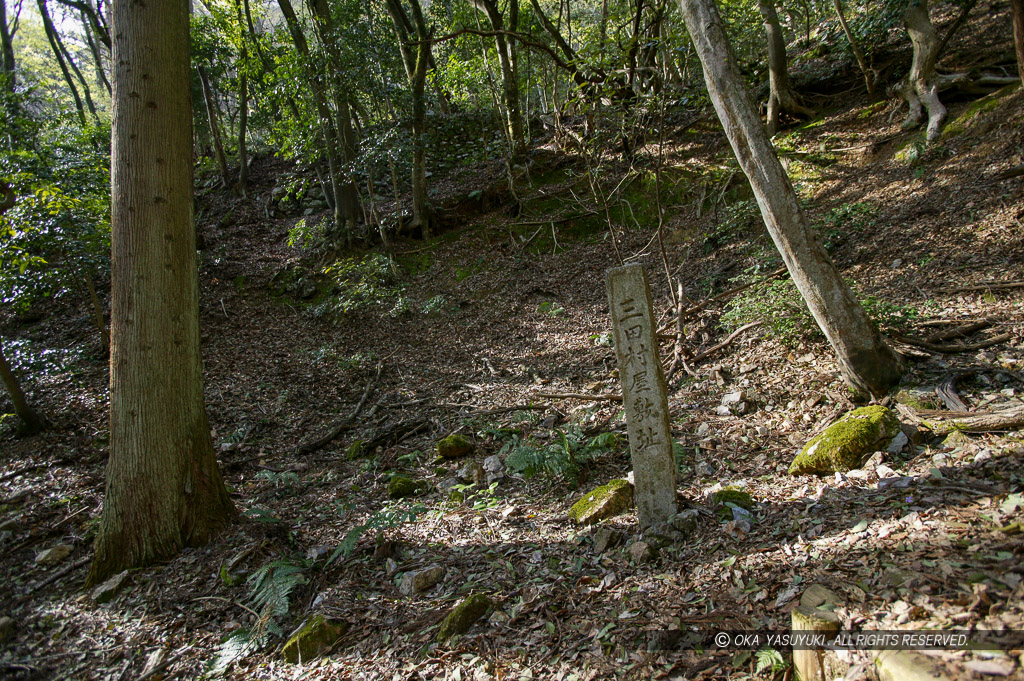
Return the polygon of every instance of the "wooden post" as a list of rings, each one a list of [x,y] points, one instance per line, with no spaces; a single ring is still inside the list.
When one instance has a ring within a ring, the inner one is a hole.
[[[675,484],[675,466],[671,437],[666,384],[658,352],[651,296],[646,273],[642,265],[633,264],[608,270],[606,281],[626,417],[635,483],[635,497],[640,527],[648,527],[655,523],[668,521],[676,513]]]

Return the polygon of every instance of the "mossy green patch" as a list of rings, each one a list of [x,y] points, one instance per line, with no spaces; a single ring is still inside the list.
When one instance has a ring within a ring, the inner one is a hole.
[[[492,605],[491,601],[487,596],[480,594],[471,594],[454,608],[442,621],[436,637],[437,641],[443,643],[453,636],[464,634],[478,620],[483,616]]]
[[[943,128],[941,138],[945,140],[961,135],[967,132],[979,122],[983,115],[996,109],[1001,104],[1001,99],[1012,91],[1013,87],[1006,87],[979,99],[969,105],[958,117]]]
[[[357,439],[350,444],[346,450],[345,455],[345,459],[351,461],[364,457],[366,453],[364,450],[364,441]]]
[[[853,410],[816,437],[812,438],[794,460],[789,469],[790,475],[813,474],[829,474],[835,472],[845,472],[860,466],[864,456],[885,446],[900,430],[899,420],[891,410],[878,405],[874,405]]]
[[[397,499],[416,496],[422,493],[426,490],[426,483],[402,476],[395,476],[391,478],[388,487],[388,497],[392,499]]]
[[[472,445],[469,440],[460,434],[455,433],[444,438],[437,443],[437,451],[439,456],[443,459],[454,459],[469,455],[473,449]]]
[[[317,657],[330,648],[343,635],[349,630],[349,624],[340,620],[330,620],[321,615],[316,615],[308,620],[286,643],[282,651],[285,661],[290,663],[307,662]]]
[[[940,408],[940,404],[933,389],[913,388],[906,388],[898,391],[894,399],[899,403],[906,405],[918,411],[923,410],[937,409]]]
[[[570,519],[581,525],[587,525],[619,514],[629,508],[633,501],[633,487],[627,480],[617,479],[595,489],[578,500],[570,509],[568,513]]]
[[[748,511],[752,510],[754,506],[754,501],[750,494],[745,491],[732,487],[727,487],[712,494],[711,499],[716,508],[716,513],[721,520],[731,520],[733,517],[732,509],[726,504],[732,504]]]

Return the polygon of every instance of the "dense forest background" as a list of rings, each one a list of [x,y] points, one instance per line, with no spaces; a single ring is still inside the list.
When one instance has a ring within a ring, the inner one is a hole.
[[[799,658],[786,648],[714,649],[703,636],[718,630],[789,628],[805,606],[844,629],[1024,630],[1022,442],[1024,114],[1021,89],[1024,13],[1019,0],[725,1],[407,0],[206,0],[162,6],[176,22],[128,22],[129,6],[87,0],[3,1],[0,22],[0,508],[0,676],[20,679],[323,678],[792,678]],[[628,475],[632,465],[605,283],[607,268],[639,261],[650,279],[668,401],[680,513],[658,527],[641,527],[628,502],[613,501],[593,525],[571,508]],[[877,659],[868,650],[833,655],[831,673],[870,679],[910,663],[948,678],[1021,678],[1024,644],[1019,637],[982,651]],[[792,462],[805,446],[863,405],[889,413],[895,425],[857,451],[854,463],[807,473]],[[129,102],[141,87],[127,68],[151,54],[181,54],[180,79],[141,97],[171,127],[148,126]],[[182,165],[187,189],[133,204],[163,163]],[[153,323],[159,339],[131,335]],[[153,283],[166,265],[176,282]]]

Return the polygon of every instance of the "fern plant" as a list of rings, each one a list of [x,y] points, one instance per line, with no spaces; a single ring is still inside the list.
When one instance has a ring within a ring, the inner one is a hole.
[[[763,648],[755,652],[756,667],[755,665],[755,674],[759,675],[763,672],[767,670],[773,675],[785,669],[788,665],[780,652],[772,648]]]
[[[228,670],[233,663],[267,646],[272,637],[282,637],[283,633],[276,619],[287,614],[290,608],[290,597],[293,591],[306,583],[305,566],[288,560],[276,560],[260,567],[248,580],[250,587],[249,601],[252,607],[250,611],[256,618],[253,626],[239,628],[223,639],[208,670],[211,675],[219,675]]]
[[[344,539],[328,560],[327,565],[331,564],[340,556],[347,556],[351,554],[361,537],[368,531],[374,531],[380,533],[408,522],[414,522],[427,508],[421,504],[407,505],[394,505],[388,504],[371,516],[363,523],[356,526],[349,530]]]
[[[539,473],[564,479],[575,486],[581,483],[585,477],[586,464],[597,455],[618,447],[618,437],[614,432],[603,433],[588,439],[576,425],[564,430],[556,430],[557,440],[551,444],[538,446],[533,440],[522,441],[516,436],[502,448],[500,454],[507,454],[505,462],[507,466],[529,479]]]

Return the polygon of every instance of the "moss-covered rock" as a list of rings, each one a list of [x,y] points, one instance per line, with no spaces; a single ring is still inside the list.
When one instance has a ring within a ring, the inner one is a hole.
[[[427,486],[425,482],[416,480],[402,476],[395,476],[391,478],[388,487],[388,498],[395,499],[417,496],[425,491]]]
[[[444,459],[454,459],[469,455],[473,450],[472,444],[463,436],[457,433],[448,436],[441,440],[437,444],[437,451],[439,456]]]
[[[617,479],[595,489],[578,500],[570,509],[568,513],[571,520],[580,525],[588,525],[617,515],[628,509],[633,502],[633,487],[627,480]]]
[[[754,505],[754,501],[748,492],[733,487],[728,487],[715,492],[711,496],[711,501],[716,513],[721,520],[733,520],[732,508],[727,504],[733,504],[748,511],[752,510]]]
[[[479,619],[485,614],[492,604],[488,597],[481,594],[471,594],[454,608],[442,621],[436,637],[437,641],[443,643],[453,636],[464,634]]]
[[[854,409],[815,438],[811,439],[794,460],[789,469],[791,475],[812,474],[830,474],[834,472],[845,472],[860,466],[864,456],[883,448],[900,432],[900,421],[890,409],[877,405]]]
[[[906,405],[917,411],[937,409],[941,408],[941,404],[938,399],[936,394],[934,388],[926,388],[919,387],[915,388],[907,388],[899,390],[894,398],[898,403]]]
[[[357,439],[350,444],[346,450],[344,458],[349,461],[355,460],[364,457],[366,454],[364,446],[364,441]]]
[[[1003,97],[1011,93],[1017,87],[1015,85],[1005,87],[973,102],[954,120],[946,124],[940,137],[944,140],[964,134],[981,122],[983,115],[996,109],[1000,104]],[[979,134],[985,131],[978,130]]]
[[[286,662],[292,663],[307,662],[315,658],[323,653],[336,643],[338,639],[348,631],[349,627],[348,623],[340,620],[330,620],[321,615],[315,615],[304,623],[300,629],[285,643],[283,650],[283,656]]]

